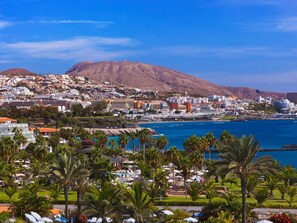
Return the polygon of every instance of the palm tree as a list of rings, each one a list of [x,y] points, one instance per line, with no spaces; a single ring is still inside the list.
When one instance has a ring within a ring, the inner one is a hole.
[[[180,152],[177,147],[173,146],[169,148],[170,149],[165,152],[165,157],[167,162],[172,163],[175,165],[177,165],[180,154]]]
[[[278,172],[280,177],[284,182],[286,186],[288,186],[292,184],[292,180],[297,178],[297,173],[295,168],[289,165],[284,166],[286,167],[281,167],[280,171]]]
[[[185,148],[186,152],[192,152],[200,149],[200,138],[198,137],[199,136],[193,135],[189,137],[184,141],[183,146]]]
[[[259,188],[257,189],[253,192],[253,196],[256,200],[258,205],[262,205],[265,201],[269,199],[270,197],[271,196],[269,191],[268,188]]]
[[[247,197],[251,197],[252,194],[254,190],[257,186],[259,183],[259,179],[258,175],[251,175],[248,177],[247,186]]]
[[[138,137],[136,132],[132,132],[128,134],[130,135],[129,136],[132,141],[132,150],[134,154],[135,152],[135,141],[137,138]]]
[[[157,141],[156,146],[159,150],[164,152],[165,147],[169,144],[168,138],[166,136],[162,136],[158,138]]]
[[[187,198],[187,188],[186,181],[188,178],[190,174],[190,170],[192,169],[193,165],[191,161],[188,156],[180,156],[178,162],[177,166],[178,168],[181,172],[182,178],[183,176],[184,186],[185,195]]]
[[[146,150],[145,162],[149,164],[152,168],[156,169],[162,165],[163,157],[160,151],[160,150],[157,149],[153,147]]]
[[[141,129],[143,130],[139,131],[139,141],[141,146],[143,146],[143,156],[145,160],[145,154],[146,144],[147,144],[149,140],[150,130],[148,129]]]
[[[271,157],[267,156],[262,156],[257,159],[255,157],[260,148],[259,142],[253,140],[255,139],[251,136],[247,137],[243,136],[240,138],[235,137],[221,149],[221,153],[219,155],[220,160],[216,161],[218,165],[227,166],[230,172],[232,172],[237,175],[240,179],[241,183],[242,205],[242,223],[246,223],[246,193],[247,183],[248,177],[252,174],[259,173],[264,174],[264,173],[274,169],[274,162]]]
[[[288,197],[287,201],[291,207],[292,205],[293,204],[295,200],[295,196],[297,195],[297,188],[293,187],[288,187],[287,191]]]
[[[4,137],[0,139],[0,155],[3,161],[7,164],[12,163],[14,158],[17,154],[19,151],[18,147],[14,140],[13,140],[9,137]]]
[[[136,182],[131,186],[131,190],[128,190],[126,194],[127,202],[127,208],[132,217],[135,218],[136,222],[141,223],[146,222],[148,218],[150,218],[152,214],[151,206],[152,204],[152,199],[145,193],[143,184],[140,182]]]
[[[82,174],[76,177],[74,183],[77,193],[77,212],[80,213],[81,211],[82,200],[84,192],[85,192],[89,185],[89,174],[88,167],[87,163],[82,160],[78,160],[77,163],[77,169],[83,170],[85,171],[81,171]]]
[[[120,148],[124,151],[126,151],[126,146],[127,146],[129,142],[129,138],[127,134],[121,134],[119,137],[119,141],[118,141],[120,146],[122,147]]]
[[[65,214],[67,218],[68,216],[68,188],[70,185],[76,178],[85,174],[86,170],[78,167],[76,162],[72,155],[70,155],[65,153],[63,154],[59,154],[54,161],[51,167],[51,174],[56,182],[61,184],[63,186],[65,202]]]
[[[96,141],[96,146],[100,148],[106,147],[104,146],[106,145],[108,141],[108,136],[102,131],[98,130],[96,131],[95,131],[93,135],[94,139],[95,143]]]
[[[229,143],[234,137],[230,132],[225,130],[226,131],[223,131],[219,138],[218,142],[220,147],[222,147],[220,148],[224,147],[224,145]]]
[[[279,179],[276,175],[270,174],[265,177],[266,181],[266,185],[267,187],[270,191],[270,195],[272,198],[273,194],[273,190],[275,190],[276,189],[278,185],[277,184],[279,183]]]
[[[99,181],[99,182],[101,186],[110,181],[113,179],[114,175],[111,174],[111,173],[114,169],[114,167],[112,163],[109,159],[105,159],[101,157],[94,162],[92,166],[90,178],[94,179],[95,181]]]
[[[214,186],[213,182],[209,181],[205,181],[207,182],[204,182],[204,192],[206,196],[206,197],[209,201],[210,203],[211,201],[216,195],[217,194],[215,188],[215,184]]]
[[[281,199],[284,200],[285,198],[285,193],[287,192],[288,188],[288,186],[284,184],[280,184],[278,187],[278,189],[281,194]]]
[[[200,183],[196,182],[191,182],[187,189],[187,191],[192,200],[192,201],[196,201],[202,193],[204,189],[204,185]]]
[[[84,207],[82,211],[86,214],[90,214],[102,218],[102,222],[105,223],[107,222],[106,217],[115,211],[117,206],[120,202],[118,198],[121,191],[119,187],[114,186],[111,184],[106,184],[101,187],[102,188],[92,187],[90,188],[89,192],[86,193],[84,199]]]
[[[207,149],[209,153],[209,159],[211,159],[211,148],[216,146],[216,139],[213,134],[213,133],[210,132],[205,135],[206,142],[207,140],[208,147]]]
[[[14,135],[13,139],[17,145],[20,145],[19,149],[22,149],[25,144],[27,143],[27,139],[23,134],[21,129],[15,128],[13,129]]]
[[[189,154],[188,155],[194,167],[194,170],[196,170],[196,175],[198,171],[198,170],[202,168],[203,164],[203,158],[204,160],[203,156],[200,151],[196,150],[198,151],[194,151]]]

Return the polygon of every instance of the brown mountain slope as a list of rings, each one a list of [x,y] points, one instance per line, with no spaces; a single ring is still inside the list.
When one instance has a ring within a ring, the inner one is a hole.
[[[25,69],[21,68],[13,68],[0,72],[0,75],[15,76],[34,76],[38,75],[34,73]]]
[[[82,76],[101,81],[107,81],[116,84],[123,84],[127,86],[161,91],[173,91],[193,93],[206,96],[216,94],[230,96],[237,96],[240,98],[257,98],[259,95],[277,97],[282,95],[278,93],[262,92],[253,89],[245,88],[239,88],[223,87],[190,75],[185,74],[165,67],[157,66],[135,62],[125,62],[95,62],[97,63],[85,62],[79,63],[75,65],[66,72],[67,74],[75,76]]]

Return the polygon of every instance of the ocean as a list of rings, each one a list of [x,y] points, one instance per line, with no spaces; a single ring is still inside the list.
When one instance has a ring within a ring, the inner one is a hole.
[[[285,145],[292,144],[297,144],[297,120],[254,120],[252,121],[235,122],[225,121],[216,121],[194,122],[171,122],[149,123],[140,124],[139,127],[145,127],[154,129],[158,134],[165,135],[169,141],[168,149],[171,146],[176,146],[180,149],[183,149],[183,143],[188,136],[195,135],[202,136],[211,131],[217,139],[225,129],[230,132],[230,133],[239,137],[243,135],[247,136],[252,135],[258,140],[262,148],[267,148],[272,149],[279,148]],[[259,155],[271,155],[275,159],[281,163],[281,165],[291,165],[297,168],[297,151],[277,151],[273,152],[259,152]],[[212,154],[213,158],[215,158],[217,154]]]

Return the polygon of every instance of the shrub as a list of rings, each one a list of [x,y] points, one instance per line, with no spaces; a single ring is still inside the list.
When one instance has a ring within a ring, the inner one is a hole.
[[[289,215],[285,213],[281,213],[283,214],[275,214],[269,218],[269,220],[275,223],[292,223],[291,219]]]

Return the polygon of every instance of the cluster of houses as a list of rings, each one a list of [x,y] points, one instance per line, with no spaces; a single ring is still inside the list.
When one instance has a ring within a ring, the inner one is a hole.
[[[279,113],[296,114],[297,93],[288,93],[288,97],[284,99],[274,100],[268,97],[266,98],[260,97],[255,100],[240,100],[235,97],[229,97],[217,95],[213,95],[208,97],[193,97],[188,95],[174,94],[166,99],[160,100],[160,92],[145,90],[119,85],[115,85],[108,82],[99,82],[83,77],[75,77],[67,75],[57,75],[49,74],[42,76],[27,76],[21,77],[15,76],[11,77],[0,74],[0,108],[12,107],[29,109],[35,106],[47,106],[56,107],[59,111],[64,112],[70,111],[72,106],[79,103],[84,107],[86,107],[97,101],[105,101],[107,105],[106,111],[114,112],[116,114],[121,113],[126,114],[128,118],[140,117],[143,119],[157,119],[160,117],[173,117],[182,115],[192,118],[192,116],[220,116],[244,114],[249,114],[260,115],[251,109],[253,104],[260,104],[273,105]]]

